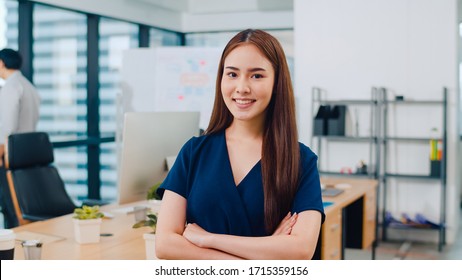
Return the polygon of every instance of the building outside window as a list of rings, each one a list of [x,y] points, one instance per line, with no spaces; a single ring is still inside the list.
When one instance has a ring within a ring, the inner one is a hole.
[[[171,46],[177,46],[181,45],[181,39],[178,33],[167,31],[160,30],[155,28],[150,28],[149,33],[150,40],[149,47]]]
[[[16,50],[18,49],[18,1],[0,0],[0,49],[6,48],[10,48]],[[0,79],[0,87],[4,84],[4,80]]]
[[[87,54],[86,31],[87,26],[85,14],[59,9],[43,5],[35,4],[33,14],[33,81],[36,86],[41,97],[40,118],[37,129],[48,133],[52,141],[62,141],[72,140],[86,136],[86,58]],[[87,195],[87,167],[86,146],[78,146],[54,150],[55,158],[55,163],[65,183],[67,191],[74,200]]]
[[[99,61],[100,71],[99,77],[100,85],[99,93],[100,101],[100,105],[99,109],[100,115],[100,129],[101,135],[110,134],[114,135],[118,127],[118,122],[123,121],[117,117],[117,101],[121,96],[121,89],[120,85],[123,54],[125,50],[138,47],[138,25],[106,18],[101,18],[99,25],[99,31],[100,39],[99,43],[100,53]],[[117,198],[117,154],[116,143],[106,143],[101,145],[101,153],[100,157],[101,165],[101,169],[100,173],[101,179],[101,193],[103,199],[114,200]]]
[[[87,136],[87,37],[87,14],[36,3],[33,6],[33,77],[33,81],[41,97],[40,118],[37,130],[48,132],[53,142],[81,139]],[[139,25],[113,19],[101,18],[99,24],[99,90],[100,104],[99,108],[101,136],[113,136],[117,129],[117,99],[120,94],[120,75],[123,51],[138,47]],[[87,146],[81,146],[54,149],[55,163],[70,195],[75,201],[87,197],[88,182],[87,169]],[[117,153],[115,143],[105,143],[101,146],[101,168],[100,172],[102,185],[101,194],[103,200],[115,200],[117,196]],[[0,48],[7,47],[18,50],[18,1],[0,0]],[[149,33],[149,47],[173,46],[182,44],[179,33],[150,28]]]

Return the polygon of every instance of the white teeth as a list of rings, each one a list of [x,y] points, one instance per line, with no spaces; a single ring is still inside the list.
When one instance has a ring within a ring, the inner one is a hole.
[[[249,99],[245,100],[235,99],[236,103],[243,105],[252,103],[253,101],[251,100],[247,100]]]

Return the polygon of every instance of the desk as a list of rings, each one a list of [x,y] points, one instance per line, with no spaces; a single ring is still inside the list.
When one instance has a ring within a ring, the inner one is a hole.
[[[119,208],[137,205],[150,205],[153,211],[158,211],[160,204],[150,204],[145,201],[122,206],[110,205],[102,207],[102,211],[114,214],[114,218],[102,220],[101,233],[110,233],[114,236],[102,237],[100,243],[80,245],[74,239],[72,215],[68,215],[44,221],[37,222],[14,228],[15,233],[28,232],[38,233],[61,237],[61,240],[45,243],[42,248],[42,259],[65,260],[83,259],[102,260],[145,260],[145,245],[143,234],[151,231],[148,227],[136,229],[132,229],[132,225],[135,223],[134,214],[128,214],[114,211]],[[320,238],[320,253],[320,259],[341,259],[344,255],[342,250],[346,247],[367,248],[375,241],[376,209],[376,196],[377,180],[330,178],[321,178],[322,184],[333,184],[346,183],[352,186],[336,197],[323,197],[324,201],[335,202],[332,206],[325,207],[326,219],[322,227]],[[24,259],[23,251],[18,241],[15,250],[15,259]]]
[[[44,221],[35,222],[22,226],[13,229],[15,233],[28,232],[44,234],[63,239],[43,244],[42,251],[42,259],[63,260],[89,259],[92,260],[142,260],[146,259],[145,250],[145,242],[142,235],[152,230],[148,227],[132,229],[132,226],[135,222],[134,214],[128,214],[116,210],[126,206],[143,205],[149,205],[154,212],[159,210],[160,204],[149,203],[145,201],[122,206],[110,205],[102,207],[102,211],[112,213],[115,217],[111,219],[103,219],[101,227],[101,233],[110,233],[114,235],[106,237],[102,236],[100,242],[95,244],[88,244],[80,245],[75,241],[72,215],[68,215]],[[23,249],[18,241],[15,248],[14,260],[24,259]]]
[[[320,238],[320,252],[316,252],[318,258],[334,260],[344,258],[344,251],[345,247],[358,248],[364,249],[370,247],[376,241],[377,188],[378,184],[377,180],[363,179],[337,178],[321,178],[321,182],[326,185],[347,184],[352,185],[342,193],[334,197],[323,197],[323,201],[328,202],[333,202],[334,204],[325,208],[326,219],[322,227]]]

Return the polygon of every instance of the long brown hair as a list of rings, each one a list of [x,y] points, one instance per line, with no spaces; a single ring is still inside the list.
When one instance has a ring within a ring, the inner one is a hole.
[[[261,163],[262,169],[262,177],[264,192],[264,202],[265,224],[267,233],[273,233],[283,218],[290,210],[299,183],[299,165],[300,157],[295,112],[295,100],[288,67],[284,52],[278,40],[264,31],[247,29],[234,36],[227,44],[220,59],[216,83],[216,91],[214,105],[210,122],[205,134],[212,134],[223,130],[230,126],[233,120],[233,116],[226,106],[221,91],[221,82],[224,70],[224,61],[231,51],[243,44],[254,44],[272,64],[275,74],[272,96],[266,112],[266,118],[264,126]]]

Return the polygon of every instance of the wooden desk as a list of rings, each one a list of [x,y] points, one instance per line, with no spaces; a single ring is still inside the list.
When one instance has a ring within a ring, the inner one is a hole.
[[[115,211],[117,209],[137,205],[150,205],[154,211],[158,211],[160,204],[150,204],[146,201],[122,206],[112,205],[102,207],[103,211],[113,214],[115,218],[102,220],[101,233],[109,233],[113,235],[106,237],[102,236],[99,243],[80,245],[74,239],[73,221],[70,215],[44,221],[37,222],[14,228],[15,233],[27,232],[38,233],[57,237],[62,239],[56,241],[45,243],[42,248],[42,259],[63,260],[88,259],[95,260],[142,260],[146,259],[143,234],[151,231],[148,227],[136,229],[131,228],[135,222],[134,215]],[[333,179],[321,178],[322,184],[331,184],[348,183],[352,187],[338,196],[329,198],[323,197],[324,201],[331,201],[335,204],[325,208],[326,220],[322,227],[320,239],[320,259],[341,259],[343,255],[343,247],[368,248],[375,240],[376,206],[376,193],[377,181],[373,180],[349,179]],[[15,259],[24,259],[23,250],[18,241],[15,248]]]
[[[323,201],[328,202],[333,202],[334,204],[325,208],[326,219],[322,227],[320,239],[321,248],[320,253],[320,259],[344,259],[344,247],[359,248],[364,249],[370,247],[376,239],[376,217],[377,205],[376,196],[378,183],[377,180],[363,179],[337,178],[322,178],[321,182],[326,185],[347,184],[352,186],[339,195],[334,197],[323,197]]]
[[[152,230],[148,227],[133,229],[132,226],[135,222],[134,214],[128,214],[115,210],[134,205],[149,205],[154,212],[159,210],[160,204],[155,204],[145,201],[122,206],[110,205],[102,207],[102,211],[112,213],[115,217],[111,219],[103,219],[101,227],[101,233],[111,233],[113,236],[101,236],[100,242],[95,244],[88,244],[80,245],[75,241],[72,215],[68,215],[44,221],[37,222],[18,227],[13,229],[17,234],[26,233],[37,233],[62,238],[59,240],[43,244],[42,249],[42,259],[55,260],[75,260],[79,259],[102,260],[142,260],[146,259],[145,248],[145,242],[142,235]],[[23,250],[19,241],[16,243],[14,259],[24,259]]]

